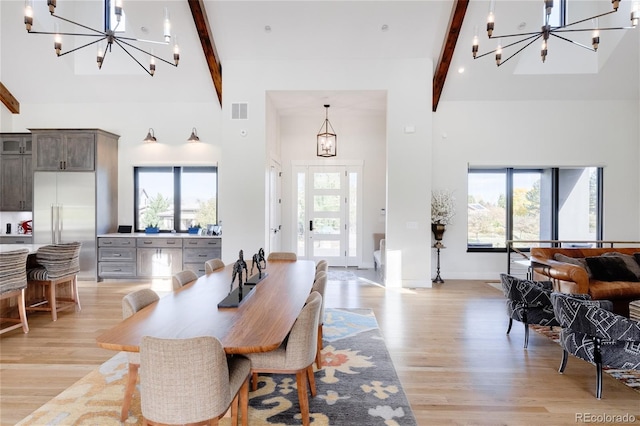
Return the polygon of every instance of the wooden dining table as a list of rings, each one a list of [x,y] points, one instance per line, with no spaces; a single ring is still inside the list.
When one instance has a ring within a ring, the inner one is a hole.
[[[160,300],[144,308],[100,335],[97,339],[98,346],[110,350],[138,352],[142,336],[179,339],[200,336],[213,336],[219,339],[228,355],[270,351],[279,347],[286,337],[300,313],[311,290],[315,274],[315,262],[307,260],[291,261],[270,261],[264,271],[268,275],[249,292],[245,288],[243,300],[237,308],[218,308],[218,304],[230,293],[234,264],[228,265],[160,298]]]

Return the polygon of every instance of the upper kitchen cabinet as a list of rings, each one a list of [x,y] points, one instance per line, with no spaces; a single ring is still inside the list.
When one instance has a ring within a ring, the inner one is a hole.
[[[0,144],[1,154],[14,154],[31,155],[32,149],[32,135],[29,133],[5,133],[0,135]]]
[[[31,129],[33,136],[33,163],[34,171],[94,171],[96,167],[95,162],[98,139],[112,139],[117,141],[117,136],[100,130],[76,130],[62,129],[58,130],[46,129]]]
[[[31,134],[21,134],[17,133],[11,134],[5,133],[0,135],[0,211],[32,211],[32,205],[33,175],[32,166],[32,158],[31,151],[32,141]]]

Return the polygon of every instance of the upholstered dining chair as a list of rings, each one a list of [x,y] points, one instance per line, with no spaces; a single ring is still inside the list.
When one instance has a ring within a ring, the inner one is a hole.
[[[316,263],[316,272],[322,271],[327,272],[328,272],[328,263],[326,260],[322,259]]]
[[[267,257],[267,261],[278,260],[285,260],[296,261],[297,257],[296,253],[290,252],[271,252]]]
[[[514,319],[524,324],[525,332],[524,348],[528,348],[529,332],[529,324],[541,325],[550,327],[559,325],[554,313],[550,298],[552,291],[552,285],[550,281],[535,281],[523,279],[505,274],[500,274],[503,292],[506,298],[506,306],[509,317],[509,322],[506,334],[510,333],[512,325]]]
[[[318,325],[317,347],[316,356],[316,365],[319,370],[321,368],[322,356],[321,352],[323,347],[323,328],[324,318],[325,296],[325,292],[327,281],[327,274],[324,270],[319,270],[316,274],[314,282],[312,286],[312,292],[315,291],[319,293],[322,297],[321,309],[320,309]]]
[[[278,348],[270,352],[252,353],[245,355],[251,360],[252,388],[257,391],[258,373],[295,374],[303,426],[308,426],[310,423],[308,393],[308,388],[310,388],[312,396],[316,396],[316,388],[313,368],[317,347],[317,337],[319,317],[322,301],[322,297],[319,293],[314,291],[308,297],[306,303],[294,324],[285,342]]]
[[[28,253],[28,249],[22,249],[4,253],[0,253],[0,300],[17,297],[17,303],[19,319],[3,317],[0,320],[4,322],[12,324],[0,330],[0,334],[22,327],[24,333],[28,333],[29,330],[25,306],[25,290],[27,287],[26,264]]]
[[[126,319],[147,306],[159,300],[158,294],[149,288],[144,288],[139,290],[133,291],[122,298],[122,318]],[[129,415],[129,410],[131,401],[138,377],[138,372],[140,365],[140,356],[139,352],[128,352],[128,377],[121,413],[121,422],[125,422]]]
[[[190,270],[185,270],[172,275],[172,286],[173,290],[177,290],[187,284],[198,279],[196,273]]]
[[[551,298],[555,314],[560,324],[560,344],[563,350],[563,354],[559,372],[564,372],[570,354],[587,361],[596,366],[596,398],[601,400],[602,392],[602,367],[607,366],[613,368],[629,370],[640,370],[640,321],[630,319],[612,312],[613,302],[605,300],[590,300],[588,295],[573,295],[553,292]]]
[[[209,274],[216,270],[221,269],[219,268],[224,268],[225,266],[224,262],[220,259],[219,258],[215,258],[213,259],[207,260],[205,263],[205,274]]]
[[[211,335],[185,339],[165,339],[143,336],[140,348],[141,368],[141,407],[144,424],[182,424],[205,423],[217,425],[219,420],[231,406],[231,419],[234,426],[238,424],[238,405],[240,405],[242,425],[248,425],[248,398],[250,366],[249,360],[242,356],[235,355],[228,358],[219,340]]]
[[[27,274],[28,286],[34,286],[41,287],[43,299],[26,307],[28,311],[50,311],[53,322],[57,320],[57,313],[63,310],[73,308],[81,309],[77,287],[77,274],[80,270],[79,263],[79,257],[81,246],[81,242],[71,242],[58,244],[46,245],[38,249],[35,256],[35,264],[28,267]],[[58,286],[69,284],[68,295],[60,297],[57,290]]]

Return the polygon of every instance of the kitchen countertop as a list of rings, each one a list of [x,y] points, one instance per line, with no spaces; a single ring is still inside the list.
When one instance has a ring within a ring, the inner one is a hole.
[[[200,238],[221,239],[223,236],[215,236],[199,235],[183,233],[161,233],[149,234],[142,232],[137,233],[115,233],[99,234],[98,237],[121,238]]]

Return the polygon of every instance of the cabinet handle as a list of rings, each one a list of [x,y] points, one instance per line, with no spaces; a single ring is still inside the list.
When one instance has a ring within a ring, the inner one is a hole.
[[[174,245],[177,243],[174,241],[167,241],[167,244],[170,245]]]
[[[113,257],[120,257],[123,255],[119,253],[115,253],[114,252]]]
[[[120,272],[123,270],[119,268],[117,269],[112,270],[115,272]]]
[[[205,254],[199,254],[201,255],[197,255],[200,257],[209,257]]]
[[[109,241],[110,242],[104,241],[103,244],[106,245],[110,245],[113,243]]]
[[[152,244],[152,242],[150,241],[143,241],[143,244]]]

